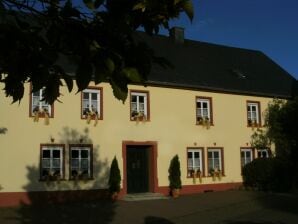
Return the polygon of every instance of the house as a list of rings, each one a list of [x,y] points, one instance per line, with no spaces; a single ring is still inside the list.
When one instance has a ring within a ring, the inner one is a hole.
[[[290,99],[298,82],[289,74],[260,51],[249,50],[183,39],[183,29],[175,28],[171,32],[170,38],[163,36],[149,37],[141,33],[137,34],[137,39],[144,40],[155,49],[157,55],[164,56],[173,64],[175,68],[163,69],[155,65],[148,79],[146,87],[138,85],[129,85],[129,96],[125,104],[115,99],[108,83],[102,83],[97,86],[90,82],[90,87],[79,94],[68,94],[66,88],[62,89],[63,103],[56,103],[49,105],[41,101],[42,91],[31,93],[30,84],[26,85],[24,98],[20,104],[13,104],[0,92],[1,103],[0,112],[2,133],[0,135],[1,154],[0,161],[0,206],[16,205],[21,203],[30,204],[38,200],[57,201],[79,199],[94,199],[105,195],[108,184],[109,167],[115,155],[118,160],[121,172],[121,194],[140,192],[159,192],[165,194],[169,194],[168,170],[171,159],[177,154],[180,158],[182,186],[181,194],[231,189],[239,187],[242,182],[241,167],[257,157],[269,157],[273,149],[264,148],[256,150],[251,147],[250,138],[256,128],[263,128],[264,122],[263,116],[269,102],[274,98]]]

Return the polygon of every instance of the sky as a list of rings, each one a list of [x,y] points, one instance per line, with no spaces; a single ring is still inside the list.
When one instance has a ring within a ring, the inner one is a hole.
[[[181,15],[179,19],[175,19],[170,26],[179,26],[185,28],[185,38],[200,41],[262,51],[289,73],[298,80],[298,0],[193,0],[195,15],[192,24],[185,15]]]

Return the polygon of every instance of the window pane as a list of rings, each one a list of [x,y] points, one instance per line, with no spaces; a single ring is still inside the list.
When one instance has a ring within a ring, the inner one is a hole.
[[[139,101],[140,103],[144,103],[145,99],[144,100],[144,96],[139,96]]]
[[[92,93],[91,95],[91,99],[97,101],[98,99],[98,94],[96,93]]]
[[[207,102],[203,102],[203,108],[206,109],[208,108],[208,103]]]
[[[72,158],[71,163],[72,168],[78,168],[79,166],[79,159],[73,159]]]
[[[208,152],[208,158],[212,158],[213,156],[212,152]]]
[[[195,158],[199,158],[199,152],[194,152],[194,156]]]
[[[52,166],[54,168],[60,168],[60,159],[53,159]]]
[[[188,166],[191,170],[193,167],[193,160],[190,158],[188,158]]]
[[[131,107],[132,111],[137,111],[137,104],[135,103],[131,103]]]
[[[200,168],[200,159],[199,158],[195,158],[194,161],[194,166],[196,169]]]
[[[84,169],[88,169],[89,168],[89,164],[88,159],[81,159],[81,168]]]
[[[50,159],[42,159],[42,168],[50,168]]]
[[[43,150],[42,153],[42,158],[50,158],[50,150]]]
[[[139,110],[140,112],[144,112],[144,105],[145,104],[141,103],[139,105]]]
[[[203,109],[203,117],[206,117],[204,118],[209,117],[208,110],[209,109]]]
[[[79,151],[77,150],[71,150],[71,157],[74,158],[79,158]]]
[[[197,115],[198,117],[202,117],[201,109],[197,109]]]
[[[219,152],[218,151],[214,151],[213,154],[214,158],[219,158]]]
[[[40,95],[40,91],[37,91],[32,93],[34,97],[35,96],[38,96],[38,99]]]
[[[192,152],[188,152],[188,154],[187,152],[188,158],[192,158]]]
[[[214,169],[218,169],[221,170],[219,159],[214,159]]]
[[[53,158],[60,158],[60,152],[62,151],[58,150],[53,150]]]
[[[201,108],[201,102],[197,102],[197,108]]]
[[[131,100],[133,102],[137,102],[137,97],[134,95],[132,95]]]
[[[88,100],[89,98],[89,93],[84,92],[83,95],[83,99],[87,100],[86,99]]]
[[[81,150],[81,158],[88,158],[88,150]]]

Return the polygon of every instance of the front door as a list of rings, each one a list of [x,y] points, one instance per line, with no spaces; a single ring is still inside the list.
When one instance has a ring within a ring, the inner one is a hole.
[[[149,188],[149,177],[148,173],[149,157],[149,150],[148,146],[127,146],[127,151],[126,149],[127,157],[127,193],[135,193],[148,192]]]

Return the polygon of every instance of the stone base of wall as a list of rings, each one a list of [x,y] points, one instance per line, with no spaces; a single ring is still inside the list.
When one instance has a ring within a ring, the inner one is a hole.
[[[60,191],[26,192],[4,192],[0,193],[0,207],[9,207],[23,205],[54,203],[72,202],[79,201],[92,201],[105,199],[109,199],[109,193],[107,189],[99,189],[95,190],[84,190],[64,191]],[[186,185],[183,186],[180,192],[181,195],[186,194],[190,194],[207,192],[212,191],[222,191],[234,189],[238,189],[243,183],[217,183],[215,184],[208,184]],[[171,194],[168,186],[157,187],[157,193],[161,193],[167,196]],[[118,198],[120,199],[124,196],[123,191],[121,191]]]
[[[239,183],[223,183],[205,184],[187,185],[183,185],[181,191],[180,189],[180,194],[182,195],[189,194],[202,193],[207,192],[218,191],[222,191],[238,189],[242,186],[242,182],[237,182]],[[158,193],[161,193],[168,196],[169,194],[170,196],[170,191],[169,187],[158,187]]]

